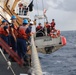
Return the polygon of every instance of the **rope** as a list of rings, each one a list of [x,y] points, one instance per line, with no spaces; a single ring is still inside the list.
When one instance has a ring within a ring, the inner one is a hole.
[[[44,10],[44,4],[43,0],[42,0],[43,12]],[[45,15],[43,16],[46,18],[46,22],[48,22],[47,16]],[[45,20],[44,21],[45,23]]]
[[[45,20],[46,18],[46,22],[47,20],[48,22],[47,17],[48,16],[44,15],[44,13],[43,14],[45,18],[44,19],[44,26],[45,24]],[[43,0],[42,0],[43,12],[44,12],[44,4]],[[45,33],[47,37],[47,28],[45,26]]]
[[[7,63],[8,67],[6,68],[9,69],[12,71],[13,75],[16,75],[12,67],[11,66],[11,62],[7,60],[7,59],[2,50],[1,49],[0,47],[0,51],[2,55]]]
[[[34,71],[33,75],[42,75],[42,71],[41,67],[38,56],[37,50],[35,44],[33,35],[32,34],[31,39],[32,51],[31,60],[32,58],[32,63],[33,71]]]
[[[42,1],[43,10],[44,12],[44,4],[43,0]]]
[[[37,0],[36,0],[37,12],[39,16],[38,5],[38,4]]]
[[[44,12],[44,4],[43,0],[42,0],[42,4],[43,12]],[[44,21],[45,23],[45,18]],[[45,13],[43,13],[43,14],[44,14]]]
[[[38,1],[36,0],[37,12],[39,17],[38,5]],[[40,20],[39,21],[40,23]]]

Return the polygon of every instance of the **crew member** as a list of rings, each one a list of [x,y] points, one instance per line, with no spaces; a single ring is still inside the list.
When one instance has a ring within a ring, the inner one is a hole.
[[[16,20],[16,16],[12,15],[11,19],[11,23],[9,29],[10,33],[10,37],[11,41],[10,39],[12,48],[16,53],[17,49],[17,39],[16,41],[17,29]]]
[[[50,27],[51,27],[49,23],[47,21],[45,25],[46,29],[47,27],[47,32],[49,35],[50,31]]]
[[[36,19],[34,19],[34,25],[36,25]]]
[[[42,24],[40,22],[39,24],[36,28],[36,31],[41,30],[44,28],[40,25]]]
[[[55,23],[54,19],[52,19],[51,25],[51,29],[52,31],[55,27]]]
[[[8,38],[9,34],[9,30],[7,25],[7,21],[6,20],[2,20],[2,25],[0,27],[0,36],[8,45],[9,43]],[[4,50],[5,55],[6,53],[6,51]]]
[[[27,15],[28,11],[28,7],[24,6],[23,7],[22,12],[23,10],[23,15]]]
[[[9,30],[7,25],[7,21],[6,20],[2,20],[2,25],[0,27],[0,34],[2,39],[8,44],[8,40]]]
[[[33,21],[31,21],[30,24],[31,29],[31,33],[35,34],[36,32],[36,26],[35,26]]]
[[[24,19],[23,23],[18,29],[19,32],[17,40],[17,48],[18,52],[17,50],[19,56],[20,56],[21,59],[25,59],[23,60],[26,61],[27,57],[26,51],[27,53],[27,47],[26,42],[30,36],[31,35],[27,35],[30,34],[31,31],[29,27],[28,26],[28,20],[26,19]]]

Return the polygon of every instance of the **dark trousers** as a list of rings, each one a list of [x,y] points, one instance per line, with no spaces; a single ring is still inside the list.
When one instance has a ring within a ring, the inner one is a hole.
[[[1,34],[1,38],[8,44],[8,36],[2,35]]]
[[[26,41],[27,40],[18,38],[17,41],[17,48],[18,56],[19,54],[20,58],[23,58],[23,60],[26,54],[27,48]]]
[[[8,41],[8,36],[2,35],[1,34],[1,38],[8,44],[9,44]],[[6,53],[6,51],[4,50],[5,55]],[[2,48],[2,47],[1,46],[1,48]]]
[[[50,28],[47,28],[47,33],[50,34],[50,30],[51,32]]]
[[[17,41],[15,41],[13,36],[10,36],[10,43],[12,48],[16,53],[17,49]]]

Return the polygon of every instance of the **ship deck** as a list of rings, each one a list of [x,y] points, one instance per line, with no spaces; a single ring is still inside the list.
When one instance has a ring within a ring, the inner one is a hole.
[[[7,67],[8,67],[7,63],[3,57],[1,53],[0,54],[0,75],[13,75],[13,74],[10,69],[8,71]],[[24,74],[28,74],[27,73],[29,69],[29,67],[20,67],[16,62],[12,62],[12,67],[16,75]],[[8,54],[5,54],[7,58],[8,58]]]

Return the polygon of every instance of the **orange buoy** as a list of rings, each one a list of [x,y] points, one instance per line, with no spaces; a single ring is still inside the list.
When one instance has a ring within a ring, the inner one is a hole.
[[[65,37],[63,36],[61,36],[62,44],[63,46],[66,45],[67,42]]]

